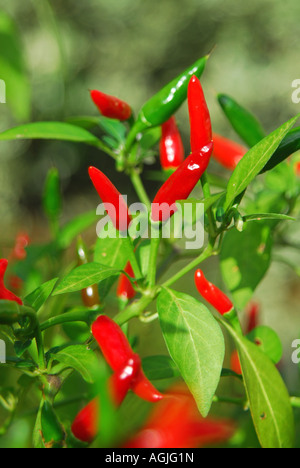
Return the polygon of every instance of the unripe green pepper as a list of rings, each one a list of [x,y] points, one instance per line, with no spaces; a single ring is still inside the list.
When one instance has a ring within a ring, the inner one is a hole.
[[[41,415],[41,426],[43,441],[46,447],[51,448],[57,448],[61,446],[65,437],[63,429],[58,419],[50,402],[46,400],[42,406]]]
[[[159,126],[168,120],[179,108],[187,97],[187,91],[189,80],[195,74],[199,79],[202,74],[209,56],[206,56],[199,59],[182,73],[166,85],[143,105],[131,130],[127,138],[126,145],[126,149],[130,148],[137,134],[147,128]]]
[[[266,136],[265,132],[260,123],[251,113],[235,101],[234,99],[227,95],[223,94],[218,94],[218,100],[221,107],[229,121],[236,132],[243,140],[249,147],[253,147]]]

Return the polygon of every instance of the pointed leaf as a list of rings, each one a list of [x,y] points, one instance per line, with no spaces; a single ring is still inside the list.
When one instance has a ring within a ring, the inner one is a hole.
[[[157,308],[164,337],[171,357],[179,369],[183,378],[187,384],[197,403],[199,410],[204,417],[208,415],[220,378],[224,356],[224,340],[220,328],[212,315],[205,306],[190,296],[168,289],[163,289],[158,298]]]

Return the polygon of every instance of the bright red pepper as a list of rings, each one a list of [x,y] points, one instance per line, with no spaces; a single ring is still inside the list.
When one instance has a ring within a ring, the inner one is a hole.
[[[202,297],[209,303],[222,315],[232,310],[233,309],[233,305],[229,298],[218,288],[213,284],[206,279],[202,271],[198,269],[195,274],[195,283],[198,290]]]
[[[217,134],[213,133],[213,142],[214,146],[212,155],[214,159],[220,163],[224,167],[230,170],[234,170],[237,165],[244,155],[247,153],[248,149],[242,145],[235,142]]]
[[[215,443],[227,441],[234,433],[235,427],[232,421],[209,418],[204,419],[200,415],[193,397],[185,386],[176,384],[175,386],[171,387],[164,399],[156,405],[144,427],[128,441],[124,444],[123,448],[196,448]]]
[[[159,146],[160,154],[160,159],[161,165],[164,170],[171,169],[177,169],[184,160],[185,155],[184,148],[182,140],[180,133],[176,124],[176,120],[174,116],[173,116],[168,120],[161,126],[162,130],[162,135]]]
[[[186,158],[182,164],[178,168],[168,179],[163,185],[157,193],[152,204],[152,212],[151,216],[153,221],[165,221],[178,210],[175,205],[175,201],[187,199],[190,194],[207,168],[213,148],[212,143],[208,143],[202,150],[192,154]]]
[[[118,298],[127,302],[135,297],[136,293],[135,289],[133,287],[131,282],[125,274],[121,274],[121,275],[118,282],[117,291],[117,296]],[[124,270],[130,277],[134,278],[134,273],[131,265],[129,261]]]
[[[83,442],[91,443],[98,433],[98,424],[100,408],[100,403],[98,398],[95,398],[90,402],[79,412],[74,421],[71,427],[72,432],[75,437]]]
[[[189,82],[188,89],[188,103],[190,123],[190,130],[191,152],[194,153],[201,151],[204,147],[212,142],[212,131],[210,115],[200,81],[194,74]]]
[[[10,291],[6,289],[5,285],[4,284],[4,276],[6,272],[8,265],[8,261],[5,259],[0,259],[0,300],[5,300],[14,301],[18,303],[19,305],[23,305],[23,304],[22,300]]]
[[[92,332],[102,352],[105,359],[113,371],[117,372],[125,366],[129,359],[136,359],[136,355],[133,351],[129,343],[127,338],[120,327],[111,319],[109,317],[102,315],[92,324]],[[157,401],[164,396],[159,392],[154,387],[144,374],[141,368],[131,383],[131,390],[141,398],[151,402]]]
[[[81,441],[90,443],[94,440],[98,433],[100,425],[99,421],[100,409],[100,401],[98,397],[96,397],[83,408],[78,414],[74,420],[71,429],[75,437]],[[141,360],[137,354],[133,358],[129,359],[125,366],[120,369],[111,376],[108,382],[108,388],[111,399],[113,403],[116,407],[120,406],[127,394],[130,388],[132,380],[134,379],[140,370],[141,366]]]
[[[92,90],[90,93],[92,99],[101,114],[106,117],[123,121],[128,120],[132,114],[132,110],[130,106],[125,102],[114,96],[111,96],[97,90]]]
[[[297,162],[295,166],[295,172],[298,177],[300,177],[300,162]]]
[[[105,208],[113,223],[116,229],[123,231],[127,230],[131,221],[131,217],[126,203],[123,197],[112,183],[101,171],[94,167],[89,167],[89,175],[103,203]]]

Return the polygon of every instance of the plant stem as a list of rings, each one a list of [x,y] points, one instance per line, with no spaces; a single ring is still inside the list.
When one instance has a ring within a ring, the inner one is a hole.
[[[195,268],[201,263],[211,256],[212,256],[213,252],[213,250],[214,242],[210,242],[206,248],[201,254],[200,256],[199,256],[170,278],[161,286],[165,287],[169,287],[183,276],[188,273]]]
[[[114,319],[117,324],[121,326],[122,325],[126,323],[131,319],[137,317],[142,314],[142,313],[151,303],[154,299],[157,294],[157,291],[154,291],[150,294],[144,295],[142,298],[137,301],[136,301],[131,304],[123,311],[116,315]]]
[[[140,200],[147,208],[148,212],[150,212],[151,208],[151,203],[143,185],[139,172],[137,169],[131,169],[130,174],[131,181]]]
[[[44,322],[40,326],[40,330],[43,331],[54,326],[59,325],[64,323],[75,322],[82,322],[89,323],[93,321],[100,312],[99,308],[95,309],[96,310],[91,309],[80,311],[76,311],[67,313],[57,316],[51,318]]]
[[[161,234],[159,230],[159,236],[157,237],[153,237],[151,238],[150,251],[150,255],[148,273],[147,277],[148,281],[148,286],[151,290],[155,285],[156,283],[157,263],[157,259],[160,242],[160,236]]]

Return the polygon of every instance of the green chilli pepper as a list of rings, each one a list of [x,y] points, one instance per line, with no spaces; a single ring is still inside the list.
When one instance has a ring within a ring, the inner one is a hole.
[[[57,417],[51,404],[46,400],[42,406],[41,415],[41,426],[43,441],[46,446],[56,447],[62,443],[65,437],[63,429]]]
[[[281,143],[261,172],[262,173],[272,169],[276,166],[282,162],[288,157],[300,149],[300,127],[297,127],[289,132],[282,141]]]
[[[229,96],[224,94],[219,94],[218,97],[219,104],[236,132],[249,147],[253,147],[266,136],[265,132],[260,123],[249,111],[244,108],[233,99]]]
[[[137,119],[127,138],[126,145],[127,149],[131,146],[137,134],[147,128],[154,127],[161,125],[169,119],[179,108],[187,97],[187,91],[189,80],[195,74],[199,79],[202,74],[209,56],[208,55],[198,60],[178,76],[166,85],[143,105],[137,117]]]

